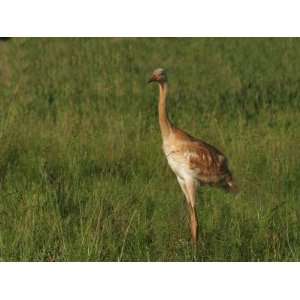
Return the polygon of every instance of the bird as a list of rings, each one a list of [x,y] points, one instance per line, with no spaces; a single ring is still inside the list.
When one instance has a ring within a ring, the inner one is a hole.
[[[195,138],[183,130],[174,126],[174,124],[169,119],[167,107],[168,83],[166,71],[162,68],[158,68],[153,71],[152,75],[147,83],[158,83],[159,89],[159,99],[158,103],[159,123],[162,139],[162,147],[169,166],[176,176],[178,182],[185,197],[189,214],[189,222],[192,241],[195,246],[198,242],[198,237],[199,225],[197,213],[196,202],[197,191],[199,186],[205,186],[222,187],[226,192],[238,193],[238,187],[228,166],[227,159],[224,154],[215,147],[199,139]]]

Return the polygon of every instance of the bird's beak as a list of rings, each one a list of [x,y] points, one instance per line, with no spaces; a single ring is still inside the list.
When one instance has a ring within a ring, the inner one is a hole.
[[[155,79],[153,75],[148,81],[148,83],[150,83],[154,81],[155,81]]]

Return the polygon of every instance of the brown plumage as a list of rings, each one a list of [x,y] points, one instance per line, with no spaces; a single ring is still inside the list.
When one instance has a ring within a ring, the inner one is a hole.
[[[169,120],[167,111],[166,102],[168,85],[167,84],[167,76],[164,70],[159,68],[155,70],[149,82],[158,82],[159,86],[159,121],[163,142],[163,150],[166,156],[169,165],[175,174],[187,201],[190,215],[190,224],[193,243],[196,243],[198,238],[198,223],[196,207],[196,193],[198,185],[207,185],[221,187],[230,192],[237,192],[237,187],[228,166],[226,158],[219,150],[205,142],[191,136],[182,130],[174,126]]]

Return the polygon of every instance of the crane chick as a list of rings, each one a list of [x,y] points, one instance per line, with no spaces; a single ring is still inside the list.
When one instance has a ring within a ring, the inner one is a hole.
[[[174,126],[168,117],[167,104],[168,83],[166,71],[161,68],[157,68],[153,73],[148,82],[154,82],[158,83],[159,89],[159,122],[163,145],[163,151],[170,167],[175,174],[186,199],[190,217],[190,225],[192,240],[196,245],[198,238],[198,220],[196,208],[196,194],[198,186],[207,185],[221,187],[227,191],[232,192],[237,192],[238,188],[228,167],[227,160],[225,156],[217,149],[211,145],[201,140],[195,138],[184,131]]]

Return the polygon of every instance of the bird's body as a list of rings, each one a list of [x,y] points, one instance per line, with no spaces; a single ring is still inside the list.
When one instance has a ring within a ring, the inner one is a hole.
[[[163,149],[169,164],[176,176],[184,180],[193,180],[202,185],[217,185],[224,181],[229,174],[224,155],[214,147],[202,141],[196,139],[181,130],[174,127],[169,137],[163,141]]]
[[[198,185],[206,185],[222,187],[228,191],[234,192],[238,189],[235,184],[231,173],[228,167],[226,158],[219,150],[205,142],[195,138],[182,130],[174,126],[170,121],[168,117],[166,104],[167,92],[167,78],[164,69],[156,69],[153,74],[150,81],[158,81],[160,90],[159,103],[159,120],[163,143],[163,150],[170,167],[175,174],[187,201],[190,214],[190,220],[192,239],[196,243],[198,235],[198,223],[196,209],[196,193]]]

